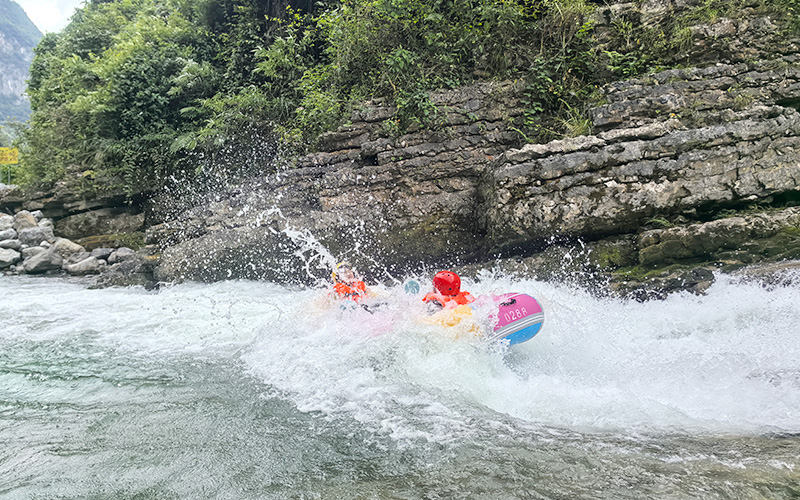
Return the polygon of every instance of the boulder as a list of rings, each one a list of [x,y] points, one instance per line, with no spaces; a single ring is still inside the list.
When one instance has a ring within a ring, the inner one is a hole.
[[[55,238],[52,229],[47,227],[42,227],[34,226],[19,230],[18,239],[24,244],[30,246],[35,246],[39,245],[44,241],[52,243]]]
[[[29,212],[24,210],[17,213],[14,217],[14,223],[13,228],[19,232],[25,229],[37,227],[37,219]]]
[[[85,251],[77,253],[71,255],[65,260],[64,265],[70,265],[75,264],[91,257],[90,253]]]
[[[11,266],[21,260],[21,254],[15,250],[11,249],[0,249],[0,270]]]
[[[69,274],[76,275],[96,274],[100,272],[101,268],[105,266],[105,262],[93,256],[89,256],[89,257],[77,263],[64,265],[64,268]]]
[[[54,243],[52,246],[62,257],[62,258],[66,259],[72,255],[78,253],[85,252],[85,248],[65,238],[56,238]]]
[[[121,262],[130,258],[135,255],[135,251],[129,248],[125,247],[121,247],[113,252],[107,259],[109,264],[115,264]]]
[[[24,261],[22,267],[25,272],[31,274],[37,274],[44,273],[48,271],[61,269],[63,263],[63,259],[59,253],[54,248],[50,248]]]
[[[0,230],[0,241],[6,240],[13,239],[17,237],[17,233],[13,228],[9,228],[4,230]]]
[[[102,247],[104,248],[96,248],[91,251],[91,256],[104,260],[108,260],[110,255],[115,251],[113,248]]]
[[[9,215],[4,214],[0,214],[0,231],[4,231],[9,229],[13,229],[14,223],[14,217]]]
[[[150,253],[156,249],[150,248],[133,254],[124,260],[113,265],[107,267],[98,278],[94,287],[101,288],[116,286],[142,286],[146,289],[150,290],[156,288],[157,284],[153,276],[153,268],[157,263],[159,255]]]
[[[41,222],[44,217],[44,216],[41,210],[34,210],[36,211],[32,211],[31,214],[37,221],[37,222]]]
[[[26,260],[36,255],[45,251],[46,249],[40,246],[36,246],[32,247],[29,247],[21,250],[23,260]]]
[[[7,249],[20,250],[22,246],[21,240],[13,239],[6,240],[0,241],[0,248]]]

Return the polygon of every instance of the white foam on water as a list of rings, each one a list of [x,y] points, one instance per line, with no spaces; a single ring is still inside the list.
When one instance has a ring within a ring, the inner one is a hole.
[[[594,432],[695,433],[743,433],[800,432],[800,343],[798,336],[800,290],[797,286],[766,289],[756,284],[736,283],[722,275],[706,295],[676,294],[663,301],[640,302],[598,298],[584,290],[503,276],[464,285],[474,295],[515,291],[528,293],[540,300],[545,312],[544,328],[533,340],[516,346],[489,345],[460,331],[426,323],[420,295],[405,295],[401,286],[382,289],[384,305],[372,314],[360,309],[344,310],[329,301],[325,289],[294,290],[271,284],[241,281],[178,285],[154,293],[138,289],[87,290],[81,285],[51,279],[0,279],[0,290],[15,300],[0,303],[0,325],[5,339],[44,340],[91,333],[99,353],[102,346],[134,356],[148,356],[228,359],[243,366],[242,376],[253,376],[263,383],[267,395],[289,399],[300,411],[316,413],[327,419],[345,419],[380,434],[403,440],[445,441],[515,420],[519,423]]]
[[[255,373],[267,383],[290,394],[302,409],[332,415],[345,414],[397,434],[421,429],[420,419],[426,415],[442,425],[425,425],[428,439],[448,439],[471,417],[469,407],[480,407],[532,423],[593,431],[621,430],[647,432],[800,432],[800,342],[796,341],[800,314],[796,306],[800,293],[796,287],[767,290],[758,285],[734,283],[722,276],[705,297],[679,293],[666,300],[645,303],[597,298],[582,290],[508,278],[473,284],[470,290],[477,295],[521,290],[539,298],[547,315],[542,332],[530,342],[509,348],[490,347],[475,339],[453,339],[453,331],[420,323],[425,313],[413,303],[402,303],[403,313],[353,314],[332,313],[290,325],[279,335],[277,325],[267,325],[261,332],[267,339],[246,358]],[[378,330],[382,320],[388,329],[376,337],[366,332]],[[397,407],[414,408],[411,413],[398,412]]]

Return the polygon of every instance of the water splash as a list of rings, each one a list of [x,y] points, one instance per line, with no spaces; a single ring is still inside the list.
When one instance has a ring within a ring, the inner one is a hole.
[[[474,420],[502,425],[520,421],[532,426],[585,432],[684,433],[800,433],[800,346],[795,340],[800,289],[796,284],[768,289],[754,283],[741,283],[722,275],[705,296],[677,294],[664,301],[640,302],[597,297],[583,289],[495,275],[492,279],[464,280],[464,288],[479,296],[519,290],[538,297],[548,317],[543,330],[534,340],[509,348],[428,324],[420,295],[405,294],[402,286],[374,286],[385,305],[371,313],[332,307],[325,290],[289,288],[257,282],[226,282],[209,285],[178,285],[151,294],[135,289],[98,291],[55,280],[13,279],[0,282],[24,307],[1,306],[0,317],[7,339],[65,339],[91,331],[98,350],[111,350],[145,358],[198,357],[242,360],[244,373],[256,377],[268,392],[290,402],[302,411],[340,422],[356,422],[375,433],[405,442],[447,442],[477,433]]]

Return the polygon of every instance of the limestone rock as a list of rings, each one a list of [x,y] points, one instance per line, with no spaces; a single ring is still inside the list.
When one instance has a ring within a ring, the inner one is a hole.
[[[37,274],[44,273],[48,271],[61,269],[63,259],[59,253],[54,248],[50,248],[45,251],[35,255],[29,259],[25,260],[22,265],[23,270],[27,273],[32,274]]]
[[[81,275],[96,274],[100,272],[101,268],[105,266],[105,262],[95,257],[91,256],[83,260],[74,264],[68,264],[64,266],[64,270],[73,275]]]
[[[24,210],[17,213],[14,217],[14,229],[19,232],[25,229],[37,227],[37,222],[34,216],[29,212]]]
[[[756,107],[738,113],[727,123],[687,130],[675,129],[654,139],[619,142],[589,150],[537,158],[525,156],[520,164],[505,157],[486,173],[484,191],[484,223],[494,246],[501,248],[527,241],[543,240],[553,234],[592,239],[636,231],[656,214],[678,214],[689,208],[735,205],[742,199],[764,199],[797,191],[800,181],[800,113],[790,108]]]
[[[18,250],[22,249],[22,244],[20,240],[14,239],[4,240],[0,241],[0,248]]]
[[[123,208],[102,208],[104,209],[93,210],[69,216],[58,220],[55,225],[56,234],[75,240],[95,235],[141,232],[144,224],[144,214],[132,214]]]
[[[46,249],[40,246],[36,246],[32,247],[29,247],[21,250],[23,260],[26,260],[36,255],[45,251]]]
[[[65,260],[63,264],[64,266],[78,263],[91,257],[91,252],[81,252],[75,253],[71,255]]]
[[[129,248],[125,247],[118,248],[109,255],[107,260],[109,264],[115,264],[121,262],[130,258],[135,255],[135,251]]]
[[[0,231],[5,231],[9,229],[13,229],[14,223],[14,217],[9,215],[4,214],[0,214]]]
[[[75,243],[68,239],[64,238],[56,238],[52,246],[61,256],[62,258],[67,259],[72,255],[78,253],[85,252],[85,248]]]
[[[792,207],[779,212],[738,216],[680,227],[648,231],[640,235],[639,244],[639,260],[642,265],[669,264],[698,257],[705,257],[711,259],[722,259],[728,262],[737,260],[742,264],[749,264],[757,260],[759,255],[765,254],[774,258],[800,259],[800,207]]]
[[[28,228],[22,229],[19,232],[18,239],[24,244],[30,246],[35,246],[40,244],[41,242],[46,241],[52,243],[55,239],[52,228],[33,226]]]
[[[20,261],[21,257],[20,253],[13,249],[8,249],[0,248],[0,269],[4,269],[13,265]]]
[[[91,251],[91,256],[95,257],[102,260],[108,260],[110,255],[115,251],[113,248],[102,247],[104,248],[96,248]]]
[[[16,232],[13,228],[9,228],[4,230],[0,230],[0,241],[12,239],[15,239],[17,236],[17,230]]]

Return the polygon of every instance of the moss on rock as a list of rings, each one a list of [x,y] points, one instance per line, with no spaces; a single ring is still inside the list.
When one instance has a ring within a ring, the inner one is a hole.
[[[145,233],[141,232],[134,232],[132,233],[120,233],[90,236],[77,241],[77,243],[85,247],[88,252],[97,248],[110,248],[127,247],[136,250],[144,246]]]

